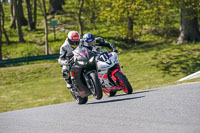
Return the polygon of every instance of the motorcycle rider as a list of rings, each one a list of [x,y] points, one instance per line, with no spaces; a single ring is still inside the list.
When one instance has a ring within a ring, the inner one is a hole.
[[[61,63],[62,69],[62,75],[65,80],[66,84],[68,89],[71,89],[72,85],[72,83],[70,73],[71,66],[73,62],[72,60],[73,58],[72,59],[73,55],[73,52],[72,52],[80,43],[80,36],[78,32],[76,31],[70,31],[68,34],[68,35],[65,41],[61,47],[60,48],[60,55],[58,61],[60,65]]]
[[[103,46],[107,47],[113,51],[114,52],[119,52],[115,49],[115,45],[112,43],[107,42],[101,37],[97,37],[96,39],[94,35],[90,33],[86,33],[85,35],[84,33],[83,39],[81,41],[81,45],[82,45],[89,48],[90,50],[94,50],[98,48],[95,46]]]

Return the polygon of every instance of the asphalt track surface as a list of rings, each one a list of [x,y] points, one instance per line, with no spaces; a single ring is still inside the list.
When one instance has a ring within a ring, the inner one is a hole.
[[[121,94],[114,97],[108,97],[104,96],[102,100],[89,99],[88,103],[85,105],[78,105],[74,102],[65,103],[39,107],[2,113],[0,113],[0,133],[200,133],[200,81],[195,83],[189,83],[178,85],[159,88],[143,91],[134,92],[133,94],[127,95]]]

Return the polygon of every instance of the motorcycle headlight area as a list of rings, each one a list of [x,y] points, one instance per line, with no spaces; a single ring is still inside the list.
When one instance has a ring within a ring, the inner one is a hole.
[[[87,65],[87,62],[83,61],[77,61],[78,64],[83,65]]]
[[[94,56],[89,59],[89,63],[93,63],[94,59]]]

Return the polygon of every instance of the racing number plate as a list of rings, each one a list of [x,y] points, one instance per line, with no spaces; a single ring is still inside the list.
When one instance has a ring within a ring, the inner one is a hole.
[[[98,58],[99,62],[100,61],[106,62],[109,58],[109,56],[107,52],[103,52],[103,54],[102,52]]]

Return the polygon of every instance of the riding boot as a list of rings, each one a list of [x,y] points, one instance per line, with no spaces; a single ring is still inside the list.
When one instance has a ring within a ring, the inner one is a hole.
[[[67,79],[65,79],[65,80],[67,88],[70,89],[72,88],[72,84],[71,77]]]

